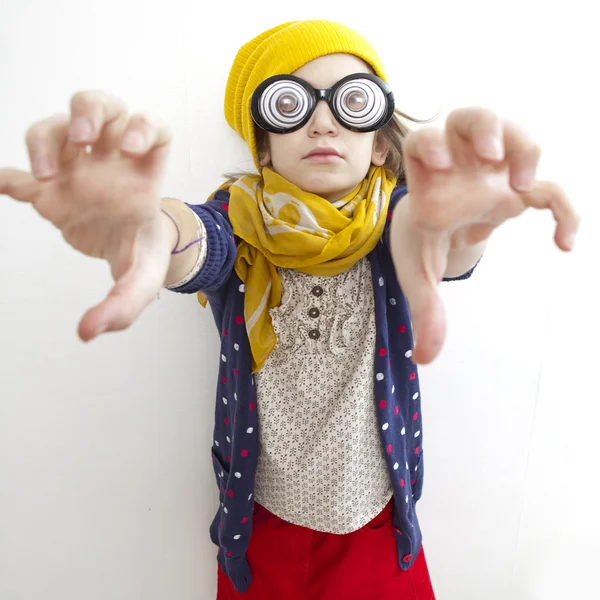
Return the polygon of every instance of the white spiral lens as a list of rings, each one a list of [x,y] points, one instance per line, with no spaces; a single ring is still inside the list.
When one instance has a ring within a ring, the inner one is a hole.
[[[260,114],[271,127],[285,129],[294,127],[303,121],[311,106],[312,100],[304,87],[296,82],[289,80],[279,80],[268,86],[261,95],[259,105]]]
[[[368,129],[376,125],[386,113],[387,107],[386,97],[382,89],[374,82],[368,79],[353,79],[342,85],[335,93],[334,104],[337,114],[341,120],[352,127]]]

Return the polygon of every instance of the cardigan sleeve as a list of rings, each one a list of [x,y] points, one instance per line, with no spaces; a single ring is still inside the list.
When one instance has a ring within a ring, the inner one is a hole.
[[[200,219],[204,226],[206,233],[207,256],[204,264],[196,276],[187,283],[170,291],[189,294],[201,291],[216,291],[227,282],[231,274],[236,256],[236,243],[228,216],[229,192],[225,190],[220,190],[215,193],[214,197],[203,204],[186,204]]]

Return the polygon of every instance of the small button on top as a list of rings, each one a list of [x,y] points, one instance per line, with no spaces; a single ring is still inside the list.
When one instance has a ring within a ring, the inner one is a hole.
[[[319,330],[315,329],[313,330],[311,330],[308,335],[311,339],[315,340],[319,339],[320,335],[320,334]]]
[[[317,297],[318,297],[322,296],[323,292],[323,291],[322,287],[318,286],[314,286],[312,290],[312,294]]]
[[[319,317],[320,313],[319,309],[315,307],[314,307],[310,309],[308,314],[311,318],[315,318]]]
[[[402,562],[408,563],[412,561],[413,557],[411,554],[407,554],[406,556],[405,554],[402,560],[404,561]]]

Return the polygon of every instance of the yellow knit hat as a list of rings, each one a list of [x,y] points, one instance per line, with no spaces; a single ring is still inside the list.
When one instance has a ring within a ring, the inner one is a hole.
[[[290,74],[308,62],[325,55],[336,53],[346,53],[355,55],[369,64],[381,79],[386,80],[382,63],[373,47],[360,35],[348,27],[331,21],[321,20],[304,20],[285,23],[264,32],[240,48],[231,67],[225,94],[225,116],[228,123],[248,145],[257,168],[260,171],[253,120],[251,114],[251,97],[258,85],[270,76],[282,74]]]

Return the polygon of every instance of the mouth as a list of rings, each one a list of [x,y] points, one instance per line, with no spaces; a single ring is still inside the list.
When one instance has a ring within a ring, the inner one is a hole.
[[[305,156],[304,159],[308,159],[317,162],[334,162],[340,160],[341,156],[338,151],[330,147],[319,147],[314,149]]]

